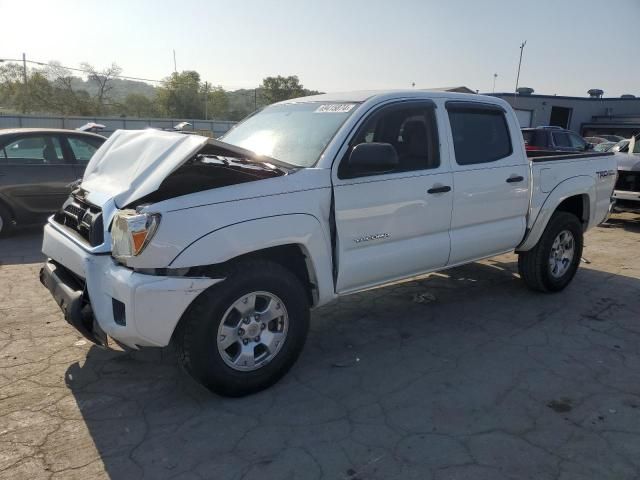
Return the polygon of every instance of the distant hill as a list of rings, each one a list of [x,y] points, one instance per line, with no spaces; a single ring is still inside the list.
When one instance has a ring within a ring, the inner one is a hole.
[[[154,98],[155,92],[155,88],[154,86],[144,82],[121,79],[114,79],[110,81],[113,86],[112,97],[116,102],[124,101],[127,95],[133,93],[144,95],[150,99]],[[72,88],[75,90],[85,90],[93,97],[97,92],[97,87],[94,83],[75,76],[72,81]]]

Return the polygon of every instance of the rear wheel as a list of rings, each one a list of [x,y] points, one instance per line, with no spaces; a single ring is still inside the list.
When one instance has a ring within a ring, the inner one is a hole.
[[[565,212],[556,212],[550,220],[542,236],[535,247],[529,251],[520,253],[518,261],[519,273],[529,288],[539,291],[548,292],[556,292],[565,288],[572,280],[577,270],[582,255],[583,243],[582,224],[575,215]]]
[[[239,263],[228,272],[224,281],[204,292],[189,309],[182,320],[175,339],[181,363],[188,373],[212,391],[226,396],[243,396],[266,388],[280,379],[291,367],[299,355],[307,336],[309,320],[309,309],[307,293],[295,275],[275,262],[252,260]]]

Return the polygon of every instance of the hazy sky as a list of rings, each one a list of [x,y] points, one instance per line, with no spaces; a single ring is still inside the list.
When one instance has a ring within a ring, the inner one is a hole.
[[[585,95],[589,88],[603,88],[606,97],[629,93],[640,95],[640,0],[422,0],[249,0],[63,1],[0,0],[1,31],[0,58],[18,58],[25,51],[27,58],[40,61],[56,60],[73,67],[85,60],[99,67],[115,62],[125,69],[123,74],[151,78],[165,78],[173,69],[172,49],[176,50],[178,70],[198,70],[204,79],[227,88],[254,87],[267,75],[298,75],[305,87],[325,91],[409,87],[414,81],[417,88],[463,85],[485,92],[492,90],[493,74],[498,73],[496,91],[514,90],[520,42],[526,39],[520,85],[533,87],[538,94]]]

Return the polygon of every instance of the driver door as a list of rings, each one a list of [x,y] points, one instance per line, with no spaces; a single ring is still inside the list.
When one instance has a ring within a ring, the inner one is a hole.
[[[336,289],[339,294],[354,291],[446,266],[450,249],[449,231],[452,209],[452,174],[446,161],[448,155],[442,155],[440,149],[446,142],[440,141],[436,120],[436,106],[430,101],[403,101],[383,107],[369,116],[351,141],[334,178],[337,272]],[[397,167],[390,171],[374,172],[359,172],[349,167],[349,155],[356,145],[369,142],[389,143],[396,149],[399,161]]]

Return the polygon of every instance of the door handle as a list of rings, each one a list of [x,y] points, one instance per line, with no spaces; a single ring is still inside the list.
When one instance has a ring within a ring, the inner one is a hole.
[[[432,194],[443,193],[451,191],[451,187],[449,186],[440,186],[438,187],[434,187],[427,190],[427,193]]]
[[[508,183],[516,183],[521,182],[525,179],[524,178],[523,176],[513,176],[506,179],[507,184]]]

